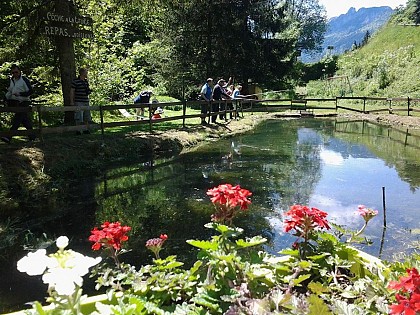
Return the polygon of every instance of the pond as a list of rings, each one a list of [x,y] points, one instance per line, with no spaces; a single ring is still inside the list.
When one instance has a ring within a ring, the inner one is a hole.
[[[105,221],[119,221],[132,227],[128,247],[133,250],[122,256],[122,260],[137,265],[151,262],[153,256],[143,248],[146,240],[166,233],[169,237],[162,255],[176,254],[180,260],[188,262],[195,258],[197,252],[184,242],[188,239],[207,239],[212,232],[202,226],[209,221],[213,208],[206,193],[208,189],[223,183],[239,184],[253,192],[251,208],[234,223],[244,229],[246,236],[262,235],[268,239],[266,249],[273,253],[290,246],[295,238],[284,234],[282,224],[284,212],[293,204],[304,204],[327,211],[330,222],[355,230],[363,226],[362,218],[354,213],[360,204],[379,210],[379,215],[371,221],[365,233],[369,245],[358,245],[367,252],[384,259],[396,259],[395,254],[410,254],[415,248],[419,248],[420,219],[420,135],[412,131],[394,129],[362,121],[308,119],[267,121],[250,133],[211,143],[177,157],[147,161],[139,164],[109,167],[101,178],[86,181],[73,188],[74,195],[71,208],[37,226],[28,224],[27,245],[37,243],[47,245],[56,237],[67,234],[71,239],[70,248],[94,256],[87,239],[91,229]],[[35,299],[42,300],[47,292],[40,279],[16,272],[16,261],[24,255],[23,250],[3,258],[3,267],[0,273],[3,280],[0,285],[0,312],[23,307],[23,303]],[[386,210],[386,230],[384,226],[383,204],[385,200]],[[93,287],[92,280],[87,285]]]

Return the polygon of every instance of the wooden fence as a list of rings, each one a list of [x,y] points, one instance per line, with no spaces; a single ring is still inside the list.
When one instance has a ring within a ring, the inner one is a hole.
[[[290,110],[295,110],[301,113],[309,111],[313,113],[314,110],[329,110],[336,111],[340,109],[364,113],[389,112],[387,113],[406,112],[408,116],[413,112],[420,112],[420,109],[414,107],[420,100],[412,98],[348,97],[338,97],[334,98],[319,98],[291,99],[268,99],[264,100],[250,99],[229,100],[217,102],[224,105],[225,110],[221,112],[211,112],[211,103],[203,101],[193,101],[158,103],[119,105],[83,106],[48,106],[47,104],[35,103],[30,107],[0,107],[0,115],[6,113],[29,112],[33,112],[37,113],[33,130],[0,131],[0,137],[23,136],[36,135],[42,139],[42,136],[48,134],[58,134],[68,132],[82,132],[88,130],[100,129],[103,135],[106,129],[116,127],[140,125],[148,125],[149,132],[153,132],[153,125],[159,123],[178,120],[182,120],[182,126],[185,127],[187,119],[198,118],[205,118],[210,121],[211,117],[224,113],[226,121],[228,113],[239,113],[243,115],[244,112],[259,112],[264,111],[268,112]],[[100,124],[65,126],[61,126],[53,127],[45,125],[43,117],[47,112],[75,112],[82,110],[99,111]],[[106,112],[119,110],[140,109],[148,109],[149,116],[144,119],[136,119],[135,115],[132,115],[133,119],[120,121],[105,122],[104,117]],[[182,115],[152,119],[153,112],[158,107],[164,108],[169,107],[182,106]],[[201,106],[207,106],[208,112],[205,116],[200,113],[192,114],[187,114],[187,108],[195,107],[200,110]],[[384,108],[368,110],[368,101],[383,102],[385,107]],[[228,109],[228,104],[232,104],[236,109]],[[351,105],[347,104],[349,100],[353,103]],[[347,103],[343,105],[342,102],[347,100]],[[326,106],[329,102],[330,106]]]

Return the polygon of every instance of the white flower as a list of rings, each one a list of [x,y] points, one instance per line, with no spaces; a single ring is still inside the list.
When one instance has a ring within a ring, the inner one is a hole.
[[[69,250],[51,260],[48,266],[47,271],[42,278],[44,283],[48,284],[49,288],[53,288],[60,295],[72,295],[77,287],[75,286],[81,287],[83,283],[83,276],[89,272],[89,268],[97,264],[101,261],[101,257],[95,258],[85,256],[77,252]]]
[[[68,237],[64,236],[60,236],[56,241],[56,246],[61,250],[62,250],[68,246],[69,242],[69,241]]]
[[[46,254],[46,249],[40,249],[33,253],[28,253],[28,255],[24,257],[17,262],[17,268],[20,272],[24,272],[31,276],[35,275],[39,275],[43,274],[49,263],[50,258]]]
[[[18,261],[17,265],[18,271],[25,272],[29,275],[43,275],[42,279],[44,283],[48,284],[50,290],[54,290],[60,295],[64,295],[69,296],[73,294],[77,288],[82,286],[83,282],[83,276],[89,272],[89,268],[97,264],[101,261],[101,257],[95,258],[85,256],[77,252],[70,250],[64,250],[70,240],[65,236],[61,236],[57,239],[56,244],[59,249],[56,253],[48,256],[47,257],[45,248],[38,250],[34,253],[30,253]]]

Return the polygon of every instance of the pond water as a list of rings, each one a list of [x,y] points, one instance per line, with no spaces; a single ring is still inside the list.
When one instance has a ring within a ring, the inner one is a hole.
[[[212,233],[202,226],[209,221],[213,208],[206,193],[208,189],[223,183],[239,184],[253,192],[251,209],[235,221],[236,225],[244,228],[246,236],[262,235],[268,239],[266,249],[273,253],[290,246],[295,238],[284,234],[282,224],[284,212],[293,204],[304,204],[327,211],[331,222],[355,230],[362,226],[364,220],[355,213],[359,204],[379,210],[379,215],[370,222],[365,234],[371,245],[359,245],[366,252],[384,259],[394,259],[396,253],[410,254],[415,248],[419,248],[420,219],[420,135],[411,131],[394,129],[361,121],[300,119],[267,121],[250,133],[215,142],[175,158],[159,159],[127,166],[117,166],[104,170],[102,178],[86,181],[72,190],[80,192],[74,195],[71,209],[37,226],[29,227],[31,239],[43,241],[42,233],[46,233],[46,241],[65,234],[71,238],[70,248],[94,256],[87,240],[91,229],[105,221],[119,221],[132,227],[128,247],[133,250],[121,258],[125,261],[137,265],[151,262],[153,256],[144,249],[146,239],[165,233],[170,237],[161,255],[176,254],[181,261],[192,261],[197,252],[184,242],[188,239],[207,239]],[[40,278],[32,277],[16,272],[16,261],[26,253],[15,252],[2,260],[5,267],[0,272],[3,280],[0,284],[0,312],[21,307],[24,302],[34,299],[42,300],[46,291]],[[387,228],[384,230],[383,203],[385,191],[386,219]]]

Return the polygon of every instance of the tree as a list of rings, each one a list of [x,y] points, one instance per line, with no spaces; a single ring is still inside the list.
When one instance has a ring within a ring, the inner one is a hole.
[[[320,5],[318,0],[286,0],[286,7],[289,17],[298,25],[297,28],[299,31],[299,38],[297,46],[303,51],[319,51],[323,48],[321,46],[323,42],[327,24],[325,8],[321,5]]]
[[[248,79],[265,84],[279,85],[290,66],[295,47],[296,38],[289,36],[280,36],[287,28],[289,23],[284,17],[284,8],[275,1],[247,0],[228,1],[224,0],[191,0],[182,2],[162,1],[165,11],[163,24],[166,28],[163,37],[164,46],[170,47],[170,58],[164,59],[163,71],[164,75],[171,78],[168,87],[170,92],[180,96],[182,89],[181,83],[197,93],[197,83],[203,82],[205,78],[210,76],[215,78],[233,76],[236,82],[247,84]]]

